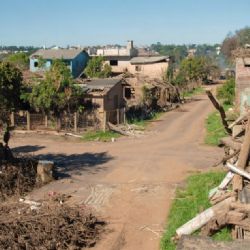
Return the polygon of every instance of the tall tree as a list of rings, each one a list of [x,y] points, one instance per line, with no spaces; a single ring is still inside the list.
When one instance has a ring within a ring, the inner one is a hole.
[[[110,65],[106,64],[105,63],[104,58],[101,56],[96,56],[98,57],[94,57],[90,60],[89,61],[87,66],[84,71],[87,76],[91,78],[105,78],[111,76],[112,70]]]
[[[20,104],[20,96],[22,84],[22,74],[19,69],[18,69],[11,64],[7,62],[4,62],[0,63],[0,127],[4,128],[5,129],[4,138],[4,142],[8,145],[9,136],[10,122],[10,113],[18,109]]]
[[[61,113],[65,112],[69,113],[77,110],[81,102],[81,98],[83,98],[83,89],[75,85],[69,69],[61,60],[54,61],[50,70],[46,73],[45,77],[46,78],[39,83],[34,85],[31,93],[27,97],[32,107],[37,110],[46,113],[52,112],[57,118],[57,129],[60,130],[61,124]]]

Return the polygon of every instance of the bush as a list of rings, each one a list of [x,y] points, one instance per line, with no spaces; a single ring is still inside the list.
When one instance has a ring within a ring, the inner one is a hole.
[[[223,104],[225,104],[232,105],[234,101],[235,95],[235,81],[233,78],[228,80],[222,86],[217,89],[217,98],[223,100]]]

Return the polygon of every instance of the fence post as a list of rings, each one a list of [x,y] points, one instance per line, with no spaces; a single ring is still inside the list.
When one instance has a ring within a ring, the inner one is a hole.
[[[77,116],[77,112],[74,112],[74,132],[77,133],[77,126],[78,128],[77,124],[78,122],[77,119],[78,121]]]
[[[48,128],[48,117],[49,116],[45,115],[45,128]]]
[[[31,130],[31,126],[30,115],[29,111],[27,111],[27,130]]]
[[[117,111],[117,125],[121,124],[120,123],[120,109],[115,110]]]
[[[107,116],[107,112],[105,110],[103,113],[103,131],[106,132]]]
[[[14,112],[11,112],[11,117],[10,118],[11,122],[11,126],[14,127],[15,125],[15,117]]]
[[[123,113],[123,121],[125,125],[126,123],[126,108],[124,106]]]

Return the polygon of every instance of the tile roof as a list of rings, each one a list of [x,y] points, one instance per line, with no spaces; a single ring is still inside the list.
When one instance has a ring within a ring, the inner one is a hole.
[[[135,64],[149,64],[154,63],[167,61],[170,58],[167,56],[151,56],[153,57],[149,56],[151,57],[135,57],[130,60],[130,62],[132,65]]]
[[[39,49],[39,50],[32,54],[30,58],[39,56],[42,57],[44,59],[65,59],[67,60],[75,58],[75,57],[83,51],[82,49]]]

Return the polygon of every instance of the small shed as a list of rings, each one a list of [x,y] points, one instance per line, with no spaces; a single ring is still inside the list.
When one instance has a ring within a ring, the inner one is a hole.
[[[110,122],[114,124],[117,124],[125,122],[125,116],[126,100],[131,97],[128,93],[128,83],[124,79],[118,78],[108,78],[104,79],[97,79],[87,80],[79,85],[84,88],[86,92],[85,100],[88,100],[92,107],[95,107],[98,113],[98,118],[105,128],[107,122]]]

